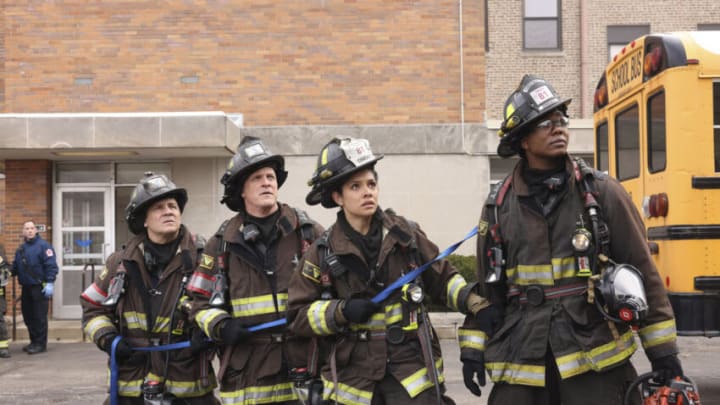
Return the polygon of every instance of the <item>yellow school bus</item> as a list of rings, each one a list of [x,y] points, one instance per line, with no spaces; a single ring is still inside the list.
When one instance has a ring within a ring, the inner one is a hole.
[[[596,87],[594,101],[595,166],[620,180],[643,216],[650,250],[667,289],[677,319],[678,335],[720,336],[720,30],[646,35],[631,42],[609,63]]]

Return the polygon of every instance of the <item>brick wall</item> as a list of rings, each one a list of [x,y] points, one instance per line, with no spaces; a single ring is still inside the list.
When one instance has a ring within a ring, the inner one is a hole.
[[[246,126],[266,125],[452,123],[461,121],[461,75],[459,45],[459,2],[444,0],[285,1],[229,1],[137,2],[133,1],[89,2],[82,0],[55,2],[35,0],[20,2],[5,2],[5,112],[103,112],[217,110],[243,113]],[[463,18],[465,121],[482,122],[484,106],[484,22],[482,2],[465,2]]]
[[[38,224],[51,225],[52,203],[51,193],[52,189],[52,178],[51,174],[52,162],[45,160],[5,160],[5,203],[3,213],[2,239],[5,245],[6,252],[12,259],[16,250],[22,241],[22,230],[23,224],[27,219],[32,219]],[[40,234],[44,239],[52,241],[51,228]],[[7,295],[11,295],[11,287],[9,286]],[[11,305],[7,308],[10,312]]]
[[[549,80],[563,97],[573,97],[573,102],[570,106],[571,117],[580,117],[580,103],[585,102],[587,114],[583,118],[592,118],[592,98],[595,87],[608,61],[607,25],[650,25],[650,32],[665,32],[685,30],[696,30],[699,23],[720,23],[720,3],[715,0],[694,0],[681,3],[665,0],[627,2],[622,0],[597,1],[585,0],[561,0],[562,49],[557,51],[523,51],[523,0],[488,0],[488,29],[490,46],[486,56],[487,68],[487,113],[489,119],[502,119],[501,112],[504,102],[525,73],[535,73]],[[587,43],[586,66],[587,80],[585,84],[586,98],[581,101],[581,46],[580,13],[581,1],[585,8],[586,34]]]

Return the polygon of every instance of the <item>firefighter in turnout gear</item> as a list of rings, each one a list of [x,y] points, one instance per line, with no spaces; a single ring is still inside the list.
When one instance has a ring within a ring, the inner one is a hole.
[[[250,333],[247,328],[265,323],[285,319],[288,299],[288,286],[291,275],[302,254],[323,231],[322,227],[312,220],[302,211],[278,202],[278,190],[287,178],[283,156],[274,154],[256,137],[244,137],[221,180],[225,191],[222,202],[238,214],[223,223],[214,237],[209,240],[204,253],[190,283],[189,290],[194,294],[193,318],[212,339],[219,344],[222,352],[219,373],[221,401],[227,404],[260,404],[294,402],[298,401],[293,382],[306,377],[309,340],[288,334],[285,325]]]
[[[548,82],[527,74],[505,104],[498,154],[503,157],[519,154],[520,158],[513,172],[490,192],[480,220],[477,250],[480,291],[493,305],[474,316],[468,316],[459,332],[464,381],[469,390],[479,395],[487,372],[494,384],[488,404],[509,404],[620,405],[627,388],[637,376],[629,359],[637,347],[631,326],[636,326],[640,340],[653,369],[668,377],[681,376],[682,370],[677,354],[675,320],[664,287],[651,258],[641,219],[628,194],[617,181],[567,154],[569,136],[567,107],[571,100],[561,98]],[[632,297],[619,295],[614,289],[632,290],[639,285]],[[616,285],[603,285],[611,279]],[[639,395],[632,402],[639,404]]]
[[[437,335],[431,326],[422,299],[427,295],[435,302],[461,312],[476,312],[487,305],[446,260],[436,262],[416,279],[378,303],[371,299],[407,272],[438,256],[438,249],[416,224],[390,211],[382,211],[378,205],[378,178],[373,166],[384,156],[374,156],[366,139],[336,138],[324,146],[319,156],[317,168],[310,182],[312,188],[305,201],[310,205],[321,204],[326,208],[340,207],[336,221],[305,255],[291,282],[288,316],[291,331],[304,336],[324,337],[323,346],[328,358],[321,371],[323,399],[349,405],[454,403],[445,394],[443,362]]]
[[[116,337],[121,336],[116,347],[116,360],[119,366],[119,404],[145,404],[144,398],[157,390],[163,395],[163,404],[184,405],[207,405],[219,403],[213,394],[216,383],[207,341],[198,327],[191,322],[187,285],[198,258],[196,240],[181,222],[181,215],[188,199],[185,189],[179,188],[164,175],[158,175],[148,172],[135,188],[125,213],[130,231],[135,234],[125,245],[123,249],[112,254],[106,261],[106,267],[83,293],[80,300],[83,310],[82,322],[85,334],[93,340],[100,349],[110,354],[112,344]],[[134,351],[133,347],[146,347],[188,341],[192,342],[190,348],[168,351]]]

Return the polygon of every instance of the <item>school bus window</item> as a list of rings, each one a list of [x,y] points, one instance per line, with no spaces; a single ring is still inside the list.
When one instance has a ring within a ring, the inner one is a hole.
[[[608,153],[608,126],[607,121],[603,123],[598,125],[596,132],[596,145],[597,157],[596,166],[595,166],[598,170],[607,172],[609,170]]]
[[[615,123],[616,167],[616,175],[619,181],[638,177],[640,173],[639,154],[639,110],[637,104],[623,111],[616,116]]]
[[[647,117],[648,139],[648,169],[650,173],[655,173],[664,170],[666,166],[666,120],[665,93],[663,91],[652,96],[648,100]]]
[[[720,82],[714,82],[713,85],[713,117],[714,139],[714,152],[715,172],[720,172]]]

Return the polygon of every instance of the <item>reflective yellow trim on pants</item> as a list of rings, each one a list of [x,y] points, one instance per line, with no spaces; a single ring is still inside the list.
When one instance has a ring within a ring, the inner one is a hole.
[[[503,362],[496,362],[494,363],[486,363],[485,366],[490,373],[491,380],[494,382],[506,382],[512,384],[516,384],[540,387],[545,386],[545,368],[544,366],[507,363]]]
[[[204,395],[214,390],[216,384],[214,377],[206,387],[201,380],[189,381],[181,381],[169,379],[165,379],[165,386],[166,392],[170,393],[180,398],[185,397],[195,397]],[[145,377],[150,380],[158,381],[162,381],[163,378],[151,372]]]
[[[643,348],[646,349],[668,342],[677,340],[676,324],[674,318],[663,322],[656,323],[640,329],[638,333],[641,339]]]
[[[9,341],[7,340],[0,340],[0,349],[8,349],[9,347]]]

